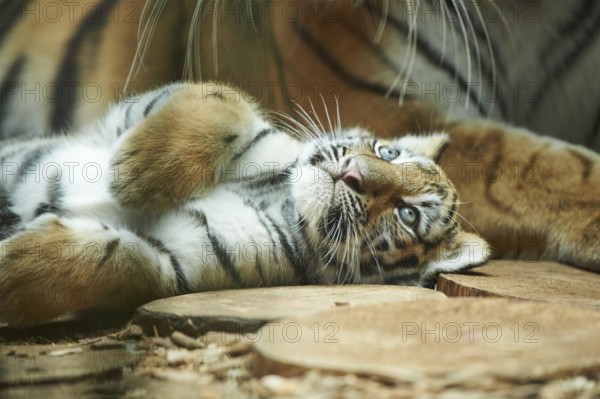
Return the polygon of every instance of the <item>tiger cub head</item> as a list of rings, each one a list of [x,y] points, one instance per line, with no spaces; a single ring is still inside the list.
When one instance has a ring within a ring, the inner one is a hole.
[[[352,128],[331,137],[321,136],[308,142],[298,161],[299,173],[292,186],[292,194],[301,218],[301,226],[307,239],[322,261],[312,272],[319,283],[390,283],[412,285],[431,286],[439,273],[461,271],[483,264],[490,257],[490,248],[480,236],[462,231],[457,214],[458,195],[454,186],[434,160],[438,158],[450,142],[446,134],[437,134],[426,137],[407,136],[394,140],[377,139],[361,128]]]

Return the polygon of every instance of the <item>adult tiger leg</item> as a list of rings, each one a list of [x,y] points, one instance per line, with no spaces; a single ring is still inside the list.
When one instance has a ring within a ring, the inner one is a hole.
[[[497,256],[533,260],[542,258],[560,261],[590,270],[600,271],[600,156],[592,151],[557,140],[545,137],[535,136],[528,131],[486,121],[450,124],[447,129],[451,137],[451,145],[441,158],[441,164],[455,184],[464,203],[460,211],[467,221],[465,228],[473,227],[493,245]]]

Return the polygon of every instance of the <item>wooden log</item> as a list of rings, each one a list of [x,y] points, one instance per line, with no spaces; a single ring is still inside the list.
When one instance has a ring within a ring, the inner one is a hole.
[[[493,261],[488,264],[465,274],[441,274],[437,282],[437,289],[451,297],[457,296],[502,297],[560,303],[565,303],[600,308],[600,275],[560,264],[549,262],[529,262]]]
[[[145,333],[149,335],[157,334],[164,336],[170,335],[173,331],[180,331],[190,336],[197,337],[213,331],[223,331],[242,335],[255,332],[265,323],[287,317],[297,317],[304,314],[333,309],[369,304],[424,299],[446,299],[445,295],[435,291],[414,287],[363,285],[352,286],[300,286],[229,290],[191,294],[155,301],[138,308],[133,321],[142,327]]]
[[[399,383],[435,385],[442,389],[496,381],[527,382],[578,375],[596,375],[600,370],[600,348],[597,335],[600,330],[600,312],[582,307],[495,298],[450,298],[445,301],[419,301],[362,306],[352,309],[339,309],[298,318],[282,320],[275,324],[268,324],[259,331],[260,339],[254,344],[256,351],[256,371],[258,375],[276,374],[290,376],[314,369],[340,373],[351,373],[376,377]]]

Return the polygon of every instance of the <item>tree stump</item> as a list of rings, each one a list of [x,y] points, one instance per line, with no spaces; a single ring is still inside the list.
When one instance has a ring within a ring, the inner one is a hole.
[[[63,345],[42,350],[37,346],[22,346],[17,353],[2,354],[2,361],[0,361],[0,389],[4,387],[25,385],[59,383],[78,381],[86,378],[97,379],[107,378],[122,373],[124,369],[131,367],[140,359],[136,354],[128,351],[124,348],[98,351],[91,350],[87,347]]]
[[[442,389],[483,384],[492,389],[495,384],[527,382],[571,376],[597,374],[600,370],[600,346],[597,341],[600,328],[600,312],[575,306],[492,298],[450,298],[445,301],[419,301],[389,303],[334,310],[297,318],[282,320],[275,324],[267,324],[257,334],[261,338],[255,343],[256,355],[256,372],[260,375],[276,374],[290,376],[314,369],[371,376],[399,383],[436,385]]]
[[[529,262],[493,261],[488,264],[465,274],[441,274],[437,283],[437,289],[449,296],[464,296],[503,297],[541,301],[556,303],[565,303],[600,308],[600,275],[560,264],[549,262]]]
[[[389,302],[400,302],[419,299],[446,299],[445,295],[435,291],[414,287],[363,285],[351,286],[299,286],[228,290],[185,295],[155,301],[138,308],[133,321],[142,327],[146,334],[170,335],[174,331],[181,331],[188,335],[197,337],[213,331],[223,331],[242,335],[255,332],[266,323],[284,318],[294,317],[326,310],[369,304]]]

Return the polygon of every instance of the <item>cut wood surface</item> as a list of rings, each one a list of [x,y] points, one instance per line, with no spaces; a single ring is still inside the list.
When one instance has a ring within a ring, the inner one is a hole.
[[[437,284],[437,289],[449,296],[469,296],[502,297],[571,304],[596,307],[600,308],[600,275],[560,264],[549,262],[529,262],[495,261],[466,274],[444,274],[439,277]]]
[[[260,338],[254,345],[257,353],[256,368],[258,375],[278,374],[287,376],[311,369],[375,376],[397,382],[468,386],[483,381],[501,381],[524,382],[583,374],[596,375],[600,370],[600,346],[597,341],[600,328],[600,312],[582,307],[496,298],[450,298],[444,301],[418,301],[361,306],[353,309],[338,309],[266,325],[257,334]]]
[[[308,313],[361,305],[389,302],[400,302],[421,299],[446,300],[445,295],[435,291],[414,287],[363,285],[352,286],[299,286],[228,290],[185,295],[155,301],[138,308],[133,322],[140,325],[148,335],[168,335],[175,331],[180,331],[192,336],[199,336],[211,331],[225,331],[242,334],[256,331],[265,323],[283,318],[297,317]]]
[[[135,353],[128,351],[125,347],[98,351],[92,350],[88,347],[60,345],[61,346],[25,346],[16,351],[1,354],[2,358],[0,362],[0,387],[15,386],[31,384],[64,383],[70,381],[76,381],[86,378],[102,379],[120,374],[126,368],[133,366],[139,358]]]

